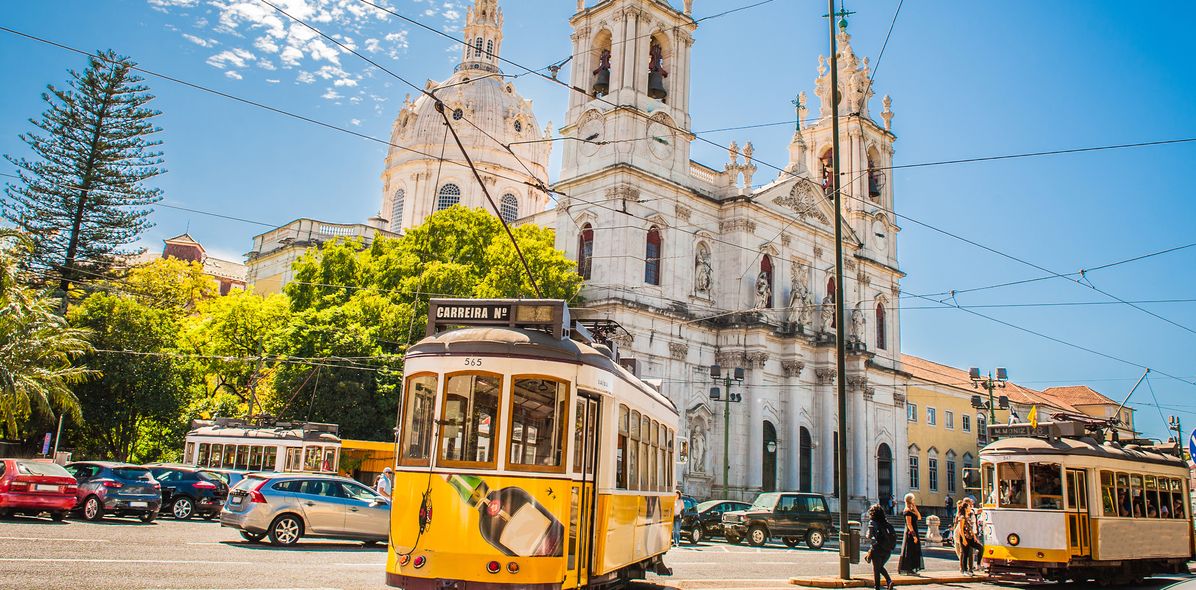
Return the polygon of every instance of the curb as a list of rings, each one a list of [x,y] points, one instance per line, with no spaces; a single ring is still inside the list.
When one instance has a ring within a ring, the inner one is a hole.
[[[902,575],[893,575],[893,586],[908,586],[938,584],[977,583],[989,581],[989,576],[981,574],[970,576],[949,572],[927,572],[923,575],[918,576]],[[835,576],[792,577],[789,584],[802,587],[823,588],[850,588],[871,587],[874,583],[871,575],[864,577],[854,576],[848,581]]]

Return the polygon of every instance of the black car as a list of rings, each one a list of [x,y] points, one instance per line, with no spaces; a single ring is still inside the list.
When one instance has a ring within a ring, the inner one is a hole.
[[[761,493],[747,510],[726,512],[723,516],[724,532],[729,542],[736,543],[745,538],[754,546],[763,546],[772,538],[779,538],[789,547],[794,547],[803,540],[812,549],[822,549],[828,536],[835,532],[833,519],[824,497],[820,494],[789,492]]]
[[[219,475],[202,469],[186,466],[159,466],[148,467],[161,486],[163,509],[177,520],[186,520],[197,514],[209,521],[219,515],[228,493],[229,487]]]
[[[695,544],[710,536],[723,536],[722,516],[725,512],[746,510],[750,507],[750,503],[728,500],[711,500],[697,504],[693,511],[687,511],[683,516],[682,525],[682,534]]]
[[[94,521],[101,519],[106,513],[118,516],[135,515],[148,524],[157,517],[161,501],[160,485],[146,467],[114,462],[77,462],[66,465],[65,469],[78,480],[76,509],[85,520]]]

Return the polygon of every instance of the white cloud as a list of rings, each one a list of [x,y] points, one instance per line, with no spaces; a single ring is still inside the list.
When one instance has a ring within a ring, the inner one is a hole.
[[[242,80],[243,76],[234,70],[229,70],[225,72],[225,76],[232,79],[238,80]]]
[[[219,42],[214,39],[206,39],[190,34],[182,34],[184,39],[201,47],[208,48],[219,44]]]
[[[354,118],[350,120],[350,123],[355,126],[360,126],[362,122],[360,119],[359,119]]]
[[[172,8],[191,8],[197,5],[198,0],[147,0],[150,7],[158,11],[167,12]]]
[[[302,62],[304,55],[303,51],[295,47],[289,46],[284,48],[279,56],[284,66],[291,67],[297,66]]]
[[[337,100],[344,97],[341,95],[333,89],[329,88],[321,97],[330,100]]]
[[[263,36],[255,40],[254,47],[264,52],[271,53],[278,53],[280,49],[279,45],[273,39],[268,36]]]
[[[310,72],[304,71],[300,71],[297,77],[297,81],[306,84],[310,84],[315,82],[316,80],[315,76]]]
[[[226,50],[210,57],[205,61],[210,65],[219,69],[223,69],[231,65],[237,68],[244,68],[251,61],[256,60],[256,56],[252,53],[246,50],[239,48],[235,48],[231,50]]]
[[[276,84],[280,83],[280,79],[273,79],[267,78],[265,81],[270,84]]]

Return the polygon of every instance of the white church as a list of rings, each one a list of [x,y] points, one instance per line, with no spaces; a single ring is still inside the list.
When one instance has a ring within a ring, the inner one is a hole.
[[[679,9],[662,0],[580,0],[571,22],[573,47],[569,85],[574,88],[563,126],[541,128],[531,105],[502,73],[503,17],[497,0],[475,0],[463,31],[468,42],[452,75],[425,88],[440,99],[504,218],[513,223],[533,223],[555,229],[558,248],[577,261],[585,280],[583,317],[614,320],[626,330],[615,337],[623,363],[642,378],[655,381],[683,413],[681,429],[689,444],[689,464],[678,466],[684,491],[699,498],[751,499],[762,490],[820,491],[838,505],[835,475],[838,446],[833,304],[843,299],[848,320],[848,446],[852,510],[907,490],[905,403],[898,298],[900,292],[893,187],[884,178],[893,156],[890,99],[885,96],[879,124],[870,114],[871,87],[867,60],[856,57],[845,29],[839,32],[841,166],[844,195],[845,293],[835,293],[833,203],[826,190],[831,146],[830,83],[826,57],[820,57],[813,91],[819,103],[816,121],[794,131],[784,172],[757,169],[751,144],[728,146],[728,161],[716,167],[691,161],[690,58],[696,27],[690,0]],[[382,173],[384,189],[377,230],[399,233],[452,204],[490,208],[470,169],[392,147]],[[394,123],[390,142],[453,160],[462,160],[432,99],[425,95],[405,102]],[[555,143],[564,152],[560,178],[549,179],[548,161],[553,137],[574,139]],[[712,364],[727,377],[742,369],[743,381],[712,380]],[[545,186],[563,194],[552,208]],[[804,100],[798,103],[798,121],[808,118]],[[724,454],[724,436],[729,430],[729,454]]]

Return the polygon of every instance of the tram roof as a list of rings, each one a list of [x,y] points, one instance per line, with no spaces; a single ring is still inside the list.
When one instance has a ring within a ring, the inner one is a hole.
[[[282,428],[264,427],[260,428],[239,426],[231,427],[226,427],[218,425],[209,425],[196,428],[188,432],[187,437],[205,437],[238,438],[266,441],[289,441],[316,442],[328,444],[339,444],[342,440],[332,433],[298,428]]]
[[[984,447],[980,452],[982,457],[991,458],[995,455],[1013,458],[1019,455],[1058,455],[1092,457],[1133,462],[1141,462],[1185,468],[1185,462],[1178,457],[1160,452],[1152,449],[1135,445],[1122,446],[1114,443],[1101,443],[1090,437],[1066,437],[1053,439],[1033,437],[1016,437],[1000,439]]]
[[[614,374],[662,405],[677,411],[676,407],[668,397],[648,385],[600,351],[586,344],[566,338],[558,338],[551,334],[536,330],[499,327],[471,327],[448,331],[424,338],[409,349],[408,356],[423,355],[472,354],[532,358],[588,365]]]

